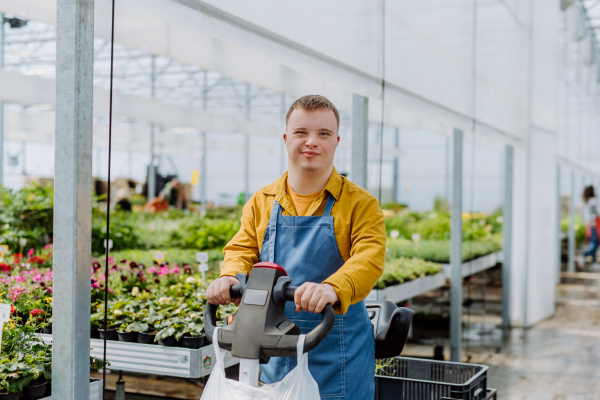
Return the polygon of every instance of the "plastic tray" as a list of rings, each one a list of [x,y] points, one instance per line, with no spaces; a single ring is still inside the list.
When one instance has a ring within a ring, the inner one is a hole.
[[[463,400],[487,400],[487,366],[475,364],[458,363],[402,357],[379,361],[385,366],[377,372],[375,379],[376,389],[375,400],[437,400],[444,397]]]

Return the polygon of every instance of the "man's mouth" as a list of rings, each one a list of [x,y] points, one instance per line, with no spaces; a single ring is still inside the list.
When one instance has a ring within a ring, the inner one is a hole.
[[[312,158],[318,156],[319,154],[320,153],[309,151],[305,151],[307,152],[302,152],[303,155],[308,158]]]

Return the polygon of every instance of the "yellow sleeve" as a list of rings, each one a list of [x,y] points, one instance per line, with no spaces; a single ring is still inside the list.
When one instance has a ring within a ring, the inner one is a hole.
[[[345,314],[349,306],[362,300],[368,295],[383,272],[386,248],[386,236],[383,212],[377,200],[373,197],[369,196],[365,201],[361,201],[352,211],[351,245],[350,256],[343,266],[322,283],[332,284],[341,301],[334,305],[334,309],[337,314]]]
[[[234,276],[238,273],[250,274],[252,268],[259,258],[259,251],[257,235],[255,224],[254,202],[255,198],[253,195],[244,206],[241,221],[241,225],[238,232],[228,243],[223,250],[224,254],[224,259],[221,270],[220,276]]]

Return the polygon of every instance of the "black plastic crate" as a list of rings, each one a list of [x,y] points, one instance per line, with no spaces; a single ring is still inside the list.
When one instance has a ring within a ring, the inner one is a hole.
[[[402,357],[397,357],[387,360],[379,360],[379,364],[386,365],[376,373],[375,381],[376,387],[375,400],[438,400],[443,397],[464,400],[485,400],[487,396],[487,373],[488,367],[483,365],[449,362]]]

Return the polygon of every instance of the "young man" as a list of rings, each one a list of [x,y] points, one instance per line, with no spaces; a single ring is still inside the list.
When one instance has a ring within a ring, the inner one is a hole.
[[[239,282],[234,277],[236,273],[249,274],[253,265],[259,261],[275,262],[283,267],[292,279],[292,285],[300,287],[295,292],[294,304],[288,302],[284,313],[306,333],[316,326],[320,320],[320,313],[326,304],[332,304],[336,313],[336,321],[330,333],[309,355],[309,368],[318,385],[322,398],[372,400],[374,396],[374,337],[367,311],[363,301],[383,272],[386,238],[383,213],[377,200],[366,191],[338,174],[333,164],[335,151],[339,142],[339,114],[334,105],[323,96],[311,95],[298,99],[290,108],[286,117],[286,131],[283,137],[288,153],[288,172],[276,181],[255,193],[244,207],[240,230],[224,249],[225,257],[220,277],[211,283],[207,291],[207,300],[213,304],[227,304],[231,303],[229,287]],[[296,357],[271,358],[267,365],[262,366],[262,380],[267,383],[279,382],[296,364]]]

